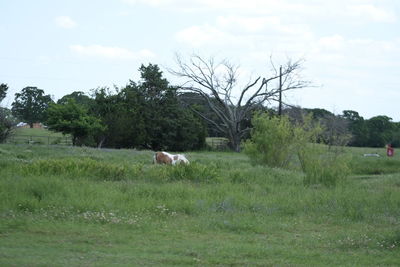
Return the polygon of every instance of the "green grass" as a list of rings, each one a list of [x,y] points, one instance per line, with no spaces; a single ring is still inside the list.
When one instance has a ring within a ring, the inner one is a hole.
[[[346,182],[335,187],[303,186],[303,174],[297,170],[287,170],[251,165],[244,154],[225,152],[192,152],[187,155],[192,164],[188,166],[167,166],[151,165],[152,152],[131,150],[101,150],[86,148],[37,146],[31,145],[0,145],[0,266],[41,266],[174,265],[266,266],[270,265],[297,266],[373,266],[382,265],[395,266],[400,264],[400,166],[400,157],[363,158],[362,153],[376,153],[365,149],[347,149],[353,173]]]

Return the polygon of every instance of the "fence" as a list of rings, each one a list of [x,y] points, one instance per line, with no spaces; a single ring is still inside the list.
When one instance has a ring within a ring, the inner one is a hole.
[[[228,145],[228,141],[226,138],[210,137],[206,139],[207,146],[212,150],[227,150],[229,149]]]
[[[6,141],[6,143],[15,144],[34,144],[55,145],[62,145],[71,146],[72,142],[71,137],[67,136],[46,136],[26,135],[11,135]]]

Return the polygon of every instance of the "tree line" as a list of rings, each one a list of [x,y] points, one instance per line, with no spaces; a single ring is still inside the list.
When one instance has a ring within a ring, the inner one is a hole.
[[[266,78],[258,77],[241,88],[239,96],[233,96],[232,92],[237,82],[237,68],[225,61],[217,64],[212,60],[207,61],[195,55],[188,63],[178,60],[179,69],[171,72],[186,79],[185,86],[173,86],[164,78],[159,66],[152,64],[142,65],[139,69],[141,79],[137,82],[130,80],[126,86],[119,88],[99,88],[92,90],[89,95],[76,91],[63,97],[56,102],[41,89],[34,87],[26,87],[16,94],[11,109],[0,108],[0,140],[4,140],[10,133],[17,121],[23,121],[32,126],[36,122],[43,122],[49,129],[72,135],[73,145],[81,145],[116,148],[129,148],[178,151],[202,149],[205,145],[205,136],[220,136],[228,138],[230,146],[234,151],[239,151],[241,142],[250,137],[251,120],[255,112],[266,112],[273,116],[278,116],[277,110],[266,107],[265,102],[280,101],[277,97],[281,92],[306,86],[307,82],[294,79],[301,64],[300,62],[289,62],[282,68]],[[377,116],[366,120],[355,111],[345,110],[340,116],[323,109],[306,109],[287,105],[281,113],[296,121],[302,120],[305,114],[312,113],[313,119],[321,124],[324,130],[319,141],[332,145],[342,145],[380,147],[390,143],[394,146],[400,146],[400,125],[387,116]],[[8,85],[0,84],[0,101],[6,96]],[[273,86],[272,82],[278,80],[279,84]]]

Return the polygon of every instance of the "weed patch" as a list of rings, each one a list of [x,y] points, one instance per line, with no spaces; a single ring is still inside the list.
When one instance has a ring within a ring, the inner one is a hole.
[[[26,175],[62,175],[70,178],[87,177],[97,180],[110,181],[116,181],[125,180],[132,176],[136,176],[141,172],[142,168],[140,164],[133,166],[127,166],[103,162],[99,162],[92,159],[80,159],[78,160],[66,158],[67,159],[49,159],[36,161],[23,166],[23,173]]]
[[[218,182],[219,178],[219,173],[217,167],[214,165],[205,165],[197,163],[193,163],[186,165],[179,165],[171,166],[167,169],[166,178],[170,181],[186,181],[207,183]]]

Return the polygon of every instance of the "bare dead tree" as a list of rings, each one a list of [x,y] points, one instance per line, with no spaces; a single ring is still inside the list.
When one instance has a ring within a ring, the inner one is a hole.
[[[250,129],[243,127],[243,121],[256,109],[263,106],[267,102],[278,101],[280,90],[283,92],[290,90],[302,88],[307,86],[310,83],[302,80],[299,75],[303,61],[301,60],[293,62],[289,59],[282,69],[281,75],[274,65],[271,59],[272,73],[269,78],[260,76],[249,82],[241,88],[237,88],[239,66],[233,65],[227,60],[223,60],[217,63],[213,58],[206,60],[198,55],[193,55],[185,62],[180,56],[176,56],[177,70],[170,70],[171,73],[185,80],[180,89],[184,91],[188,91],[196,93],[202,96],[212,111],[219,120],[212,119],[201,113],[195,110],[203,119],[214,125],[216,129],[222,133],[229,139],[232,149],[239,152],[242,138],[247,134]],[[282,85],[281,89],[275,81],[280,78],[282,79]]]

